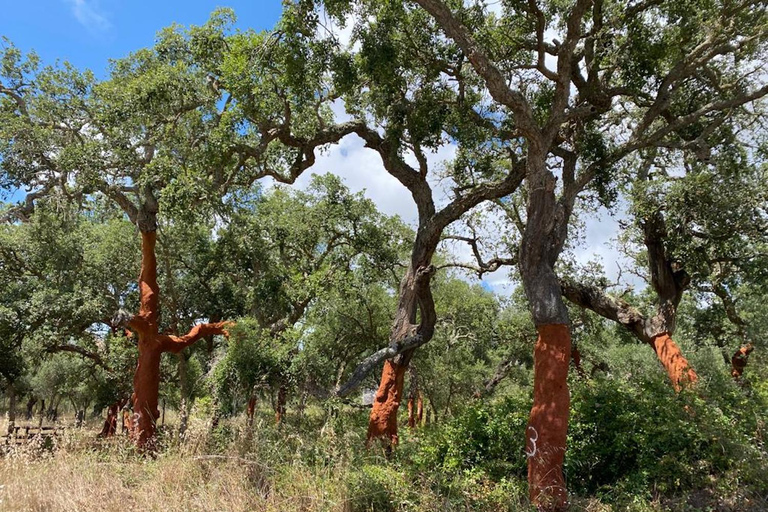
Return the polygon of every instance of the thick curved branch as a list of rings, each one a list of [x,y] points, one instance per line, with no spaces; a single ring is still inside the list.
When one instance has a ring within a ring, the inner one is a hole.
[[[244,165],[249,160],[261,161],[268,149],[271,142],[278,140],[286,146],[299,150],[288,171],[287,175],[276,170],[265,168],[247,179],[251,183],[265,177],[270,177],[278,182],[286,184],[293,184],[303,172],[314,164],[316,159],[315,150],[319,147],[337,142],[347,135],[354,133],[364,125],[359,121],[350,121],[331,126],[320,131],[310,138],[300,138],[291,134],[288,126],[270,130],[262,129],[264,139],[256,146],[251,146],[244,144],[238,144],[232,149],[232,153],[240,156],[240,166]]]
[[[571,302],[576,305],[590,310],[625,327],[646,343],[650,343],[651,339],[646,334],[644,328],[646,321],[645,316],[638,310],[622,299],[610,296],[597,287],[564,280],[560,281],[562,295]]]
[[[65,344],[63,345],[58,345],[50,346],[45,349],[45,352],[49,353],[66,352],[75,353],[91,360],[99,366],[109,371],[110,369],[99,354],[87,350],[76,345]]]
[[[526,159],[514,163],[508,175],[500,180],[475,187],[468,194],[457,197],[435,215],[434,225],[440,232],[453,222],[459,219],[463,214],[484,201],[501,199],[513,193],[520,185],[525,177],[526,169]]]
[[[53,189],[53,185],[51,182],[47,182],[38,190],[28,193],[24,199],[23,203],[11,208],[0,216],[0,223],[13,222],[14,219],[24,223],[29,222],[32,215],[35,209],[35,201],[46,196]]]
[[[185,348],[208,336],[219,335],[229,336],[229,328],[235,324],[226,320],[221,322],[198,324],[191,329],[188,334],[182,336],[164,335],[158,335],[158,341],[161,351],[166,352],[178,353]]]
[[[345,384],[335,391],[333,394],[339,397],[344,397],[348,395],[361,384],[364,378],[375,368],[384,361],[409,350],[414,349],[424,344],[426,339],[425,337],[416,332],[416,326],[412,335],[398,341],[394,341],[388,346],[383,348],[369,356],[359,363],[352,375]]]

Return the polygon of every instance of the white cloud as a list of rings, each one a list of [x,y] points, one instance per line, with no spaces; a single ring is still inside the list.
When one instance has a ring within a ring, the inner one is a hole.
[[[69,4],[71,11],[76,20],[92,34],[103,34],[112,28],[112,24],[104,13],[99,9],[98,0],[66,0],[66,3]]]

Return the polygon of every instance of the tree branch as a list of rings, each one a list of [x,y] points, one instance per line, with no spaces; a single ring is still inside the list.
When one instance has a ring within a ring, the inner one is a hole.
[[[198,324],[191,329],[188,334],[182,336],[164,335],[157,336],[162,351],[167,352],[178,353],[185,348],[193,344],[202,338],[215,335],[220,335],[229,336],[228,328],[235,324],[226,320],[221,322]]]
[[[486,54],[482,51],[466,26],[458,20],[442,0],[415,0],[419,5],[432,15],[446,34],[457,43],[473,66],[476,71],[485,81],[491,95],[494,99],[512,110],[522,133],[531,140],[538,141],[540,137],[540,131],[533,115],[532,109],[523,94],[508,87],[506,79]]]

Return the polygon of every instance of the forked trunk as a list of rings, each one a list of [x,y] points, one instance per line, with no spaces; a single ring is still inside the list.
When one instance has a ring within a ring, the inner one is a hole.
[[[672,339],[668,333],[662,333],[652,338],[652,345],[659,360],[666,370],[673,387],[676,391],[680,391],[682,387],[688,384],[694,384],[698,379],[696,372],[692,369],[687,360],[683,355],[678,345]]]
[[[528,458],[528,476],[531,501],[543,510],[563,510],[567,507],[568,499],[562,469],[565,454],[570,400],[567,384],[567,377],[571,348],[570,326],[561,324],[551,324],[537,327],[538,337],[534,354],[534,401],[528,424],[526,453]]]
[[[158,405],[159,397],[160,365],[162,353],[167,352],[177,353],[204,337],[219,334],[227,335],[227,322],[221,322],[195,325],[185,336],[159,334],[159,289],[157,281],[157,264],[155,255],[156,235],[155,229],[147,230],[142,229],[142,261],[139,279],[140,303],[139,314],[132,317],[127,321],[127,326],[138,335],[138,364],[134,376],[133,415],[130,427],[131,436],[141,450],[154,450],[156,426],[159,415]],[[153,221],[146,223],[151,227],[157,226]]]
[[[373,439],[383,439],[388,446],[396,446],[398,442],[397,414],[402,397],[404,377],[408,364],[398,364],[391,360],[387,360],[384,364],[380,385],[375,396],[369,422],[367,434],[367,446]]]

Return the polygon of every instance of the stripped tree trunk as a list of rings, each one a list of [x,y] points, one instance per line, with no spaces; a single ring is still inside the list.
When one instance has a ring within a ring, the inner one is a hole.
[[[537,327],[538,337],[534,352],[534,400],[527,428],[527,437],[528,477],[532,502],[542,505],[546,509],[563,509],[567,507],[567,495],[562,470],[565,453],[570,401],[567,383],[571,339],[569,326],[564,324],[544,324]]]
[[[742,381],[741,380],[744,370],[747,365],[749,356],[754,349],[753,345],[751,343],[741,347],[740,349],[733,354],[731,361],[731,375],[737,383]]]
[[[227,322],[206,323],[194,326],[189,333],[183,336],[159,334],[159,288],[157,280],[157,263],[155,254],[156,238],[156,219],[157,205],[152,195],[148,194],[148,205],[139,211],[137,222],[142,238],[142,257],[139,281],[140,304],[139,313],[133,316],[122,313],[117,320],[123,323],[138,335],[138,364],[134,376],[133,417],[131,423],[131,437],[140,449],[152,451],[155,447],[155,439],[156,425],[159,415],[158,405],[161,355],[165,352],[178,353],[186,347],[207,336],[219,334],[227,335]]]
[[[418,266],[412,264],[400,285],[400,299],[391,337],[392,340],[402,340],[420,335],[420,345],[432,338],[436,319],[430,287],[430,281],[435,269],[429,264],[434,248]],[[404,376],[415,350],[413,347],[384,362],[380,385],[376,393],[369,420],[367,435],[367,446],[375,439],[381,439],[388,450],[398,444],[398,434],[397,415],[403,396]],[[421,311],[421,323],[416,325],[417,311]]]
[[[287,394],[287,387],[283,384],[281,384],[278,389],[276,402],[275,405],[275,418],[277,425],[281,424],[284,418],[286,412]]]
[[[556,179],[546,168],[544,155],[531,148],[528,153],[527,185],[529,194],[526,223],[520,246],[519,266],[524,290],[527,297],[538,336],[534,351],[534,384],[533,403],[526,432],[526,451],[528,463],[529,498],[540,510],[555,511],[565,510],[568,506],[568,495],[563,474],[563,466],[566,444],[570,399],[567,381],[571,351],[570,323],[567,309],[562,299],[559,282],[554,267],[565,242],[568,221],[572,207],[572,199],[568,198],[558,201],[555,194]]]
[[[129,399],[125,398],[115,402],[108,407],[107,414],[102,430],[98,437],[113,437],[117,432],[117,419],[122,413],[122,409],[127,403]]]
[[[424,422],[424,410],[423,397],[420,391],[417,398],[417,410],[416,417],[417,425],[423,426]]]
[[[682,353],[678,345],[672,339],[668,333],[664,332],[652,338],[652,345],[659,361],[660,361],[666,370],[672,385],[675,391],[680,391],[685,385],[697,383],[698,377],[696,373],[691,367],[689,363]]]
[[[7,415],[7,426],[8,436],[12,435],[15,426],[16,416],[16,393],[14,385],[10,384],[7,388],[7,392],[9,400],[8,410]]]
[[[257,403],[257,398],[254,392],[250,397],[247,406],[247,425],[249,428],[253,426],[255,412]]]

